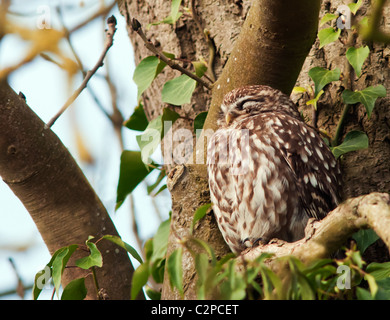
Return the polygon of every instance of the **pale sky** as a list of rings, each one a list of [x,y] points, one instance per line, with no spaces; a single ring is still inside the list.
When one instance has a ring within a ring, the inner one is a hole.
[[[79,163],[84,172],[108,210],[123,240],[137,248],[136,241],[132,235],[128,201],[115,213],[114,210],[119,170],[120,148],[110,124],[85,89],[78,99],[54,125],[53,130],[59,137],[75,158],[78,159],[71,117],[72,112],[76,115],[77,121],[89,150],[96,159],[96,164],[92,167]],[[0,180],[0,293],[14,289],[16,284],[16,276],[7,258],[12,257],[25,285],[31,285],[35,275],[51,258],[29,214],[5,183]],[[34,62],[15,72],[10,78],[10,84],[16,92],[23,91],[29,105],[46,123],[59,109],[68,97],[66,74],[55,65],[38,57]],[[126,31],[124,20],[116,8],[113,12],[118,21],[117,31],[114,38],[114,44],[108,54],[109,64],[113,81],[117,85],[119,106],[125,118],[130,116],[136,104],[136,87],[132,80],[132,74],[135,69],[131,44]],[[37,19],[42,11],[42,6],[62,3],[65,9],[65,22],[69,28],[78,22],[82,21],[96,10],[98,1],[84,1],[84,8],[72,10],[67,4],[80,3],[81,1],[17,0],[12,2],[12,11],[28,13],[32,18],[17,18],[24,25],[36,29]],[[72,41],[86,68],[92,68],[100,54],[103,36],[101,19],[98,19],[72,36]],[[143,184],[134,191],[135,202],[141,237],[145,239],[153,235],[159,224],[149,197]],[[0,42],[0,68],[19,61],[27,48],[26,44],[16,36],[7,36]],[[97,92],[102,103],[110,110],[110,97],[107,86],[96,76],[89,84]],[[162,214],[167,218],[170,208],[170,197],[167,190],[155,199]],[[125,147],[129,150],[138,150],[135,135],[139,133],[125,129]],[[50,21],[54,28],[59,25],[55,13],[50,11]],[[52,291],[43,293],[43,298],[50,298]],[[19,299],[15,294],[1,299]],[[149,183],[153,183],[156,175],[149,176]],[[31,299],[31,293],[27,292],[25,299]],[[74,86],[82,82],[79,76]],[[68,49],[64,42],[64,51]]]

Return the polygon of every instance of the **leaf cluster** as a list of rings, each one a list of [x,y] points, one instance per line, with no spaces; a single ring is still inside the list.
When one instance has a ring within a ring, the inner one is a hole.
[[[98,282],[96,278],[95,267],[101,268],[103,265],[103,258],[101,253],[96,244],[102,240],[107,240],[117,245],[125,250],[141,263],[142,259],[134,248],[128,244],[122,241],[119,236],[105,235],[95,242],[91,241],[95,238],[91,236],[86,240],[85,245],[73,244],[60,248],[52,255],[51,259],[42,270],[38,271],[34,279],[33,292],[33,299],[37,300],[44,287],[48,285],[51,279],[53,283],[56,296],[62,300],[83,300],[87,294],[87,289],[85,285],[85,278],[89,276],[93,277],[98,298],[99,298],[99,289],[97,285]],[[70,267],[74,267],[89,271],[85,276],[72,280],[64,287],[60,297],[60,291],[63,273],[65,269]],[[89,252],[87,256],[75,260],[75,266],[69,266],[68,263],[71,257],[78,250]]]
[[[342,94],[342,99],[345,105],[343,113],[339,120],[335,135],[330,141],[326,140],[330,147],[336,159],[349,152],[368,148],[369,144],[368,137],[364,132],[358,131],[353,131],[347,132],[342,142],[339,143],[342,128],[348,112],[351,106],[361,104],[365,107],[367,113],[367,117],[370,118],[377,99],[386,96],[386,88],[382,85],[377,85],[358,90],[353,91],[349,89],[345,89]],[[332,82],[340,80],[341,74],[341,70],[338,68],[331,70],[319,67],[313,67],[308,74],[314,84],[314,90],[310,85],[306,88],[302,87],[298,87],[294,88],[294,92],[307,92],[311,99],[307,101],[306,105],[312,105],[316,112],[319,101],[324,92],[324,88]],[[362,73],[362,67],[370,54],[370,50],[368,46],[362,46],[358,48],[350,47],[346,52],[346,58],[350,65],[353,69],[357,78],[361,77]],[[336,30],[332,27],[321,30],[318,34],[320,41],[320,48],[337,40],[341,34],[341,29]],[[324,16],[320,22],[320,26],[330,22],[338,18],[338,15],[329,13]],[[352,3],[347,6],[354,15],[363,3],[359,0],[357,3]]]
[[[196,225],[209,211],[210,203],[196,209],[187,237],[178,239],[179,246],[166,257],[166,247],[168,239],[169,221],[164,222],[154,238],[149,241],[155,243],[155,239],[160,243],[158,253],[154,250],[149,249],[150,256],[133,276],[133,286],[137,282],[137,290],[141,290],[140,284],[145,285],[150,276],[162,283],[164,275],[169,277],[170,286],[184,298],[183,267],[183,256],[188,253],[193,259],[196,272],[196,291],[198,299],[224,299],[228,300],[259,299],[325,300],[332,299],[390,299],[390,263],[371,263],[367,266],[361,255],[379,237],[371,230],[362,230],[356,233],[353,237],[356,242],[351,249],[344,249],[342,258],[336,259],[321,259],[307,265],[293,256],[276,257],[272,254],[264,253],[252,261],[245,261],[231,253],[218,259],[213,250],[207,243],[194,237],[193,232]],[[160,294],[147,287],[148,296],[153,299],[160,299]],[[162,269],[155,268],[156,263]]]

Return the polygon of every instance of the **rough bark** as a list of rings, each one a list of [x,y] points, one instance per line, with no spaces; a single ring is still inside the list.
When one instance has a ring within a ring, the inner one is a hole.
[[[318,9],[321,17],[326,13],[334,13],[342,1],[251,1],[252,9],[259,5],[256,14],[247,17],[249,1],[192,1],[203,28],[208,28],[217,49],[215,68],[218,80],[211,93],[198,88],[190,105],[177,110],[193,118],[199,111],[210,110],[204,127],[215,129],[217,112],[224,94],[233,88],[244,84],[261,83],[271,85],[289,94],[312,42],[318,22]],[[327,86],[319,104],[318,127],[326,130],[333,136],[343,106],[340,93],[345,89],[362,89],[371,85],[382,84],[389,89],[389,48],[381,44],[369,42],[371,54],[363,69],[363,75],[357,80],[344,55],[349,46],[359,47],[362,43],[353,30],[343,30],[341,40],[321,49],[317,40],[305,61],[295,85],[305,86],[312,83],[307,73],[314,65],[333,69],[338,66],[342,71],[342,79]],[[344,180],[344,199],[372,192],[389,192],[390,182],[388,163],[390,154],[389,141],[389,123],[388,98],[378,100],[372,116],[368,119],[363,105],[352,108],[342,135],[351,130],[360,130],[367,133],[370,141],[369,149],[349,153],[341,158]],[[195,208],[208,201],[207,176],[203,165],[188,164],[172,171],[168,179],[173,203],[172,224],[177,234],[186,234]],[[176,26],[162,25],[149,30],[149,37],[164,49],[180,55],[184,58],[195,60],[201,55],[207,57],[207,48],[197,23],[189,16],[185,16]],[[139,1],[121,1],[121,12],[129,18],[134,16],[144,24],[161,19],[169,14],[169,9],[161,0],[146,4]],[[165,74],[156,81],[144,97],[145,105],[151,118],[162,109],[160,94],[163,83],[177,73],[167,69]],[[190,299],[196,297],[192,289],[195,275],[187,256],[183,263],[187,272],[185,276],[186,289],[185,298]],[[198,226],[198,232],[204,236],[218,232],[213,218],[209,216],[205,223]],[[307,97],[293,94],[292,98],[306,117],[312,118],[312,110],[306,106]],[[139,60],[149,54],[130,28],[129,33]],[[365,1],[356,16],[355,21],[369,13],[370,1]],[[178,298],[177,293],[171,291],[168,285],[164,285],[163,298],[170,299]],[[220,250],[216,254],[223,254],[228,249],[219,243],[221,237],[216,237],[213,244]],[[388,7],[384,13],[383,24],[385,30],[390,21]],[[176,127],[191,127],[191,120],[178,123]],[[174,237],[171,236],[168,254],[175,248]],[[184,6],[190,7],[189,3],[184,0]],[[211,232],[203,232],[202,227]]]
[[[61,247],[73,244],[83,245],[90,235],[98,238],[106,234],[118,235],[116,230],[106,210],[75,161],[56,135],[49,129],[45,129],[44,123],[37,116],[26,104],[24,99],[19,97],[4,80],[0,85],[0,176],[20,200],[29,212],[51,254]],[[126,252],[109,241],[101,241],[98,246],[103,256],[103,268],[96,268],[96,273],[99,286],[109,299],[129,299],[133,268]],[[86,271],[76,268],[65,269],[63,280],[63,286],[72,280],[86,275]],[[88,292],[87,299],[97,299],[97,293],[91,275],[85,279]],[[74,265],[74,260],[87,254],[79,249],[72,258],[68,265]]]
[[[298,79],[297,85],[304,86],[312,83],[307,73],[312,67],[318,66],[331,69],[339,67],[342,73],[341,80],[328,85],[325,89],[325,93],[320,100],[318,114],[318,127],[326,130],[333,135],[343,107],[341,96],[343,89],[361,90],[367,87],[382,84],[389,92],[390,84],[390,70],[389,66],[390,50],[388,46],[380,43],[367,43],[362,41],[353,30],[342,30],[341,41],[337,41],[320,49],[318,38],[306,60]],[[369,120],[364,105],[358,105],[351,110],[343,130],[343,135],[352,130],[364,131],[369,136],[369,149],[348,153],[342,157],[341,162],[344,184],[344,199],[374,192],[390,192],[390,170],[388,165],[390,158],[390,111],[388,107],[390,103],[390,99],[388,97],[379,99]],[[357,78],[348,64],[345,54],[350,46],[359,47],[363,45],[368,45],[371,51],[370,55],[364,64],[361,77]],[[327,13],[334,13],[340,4],[345,4],[345,1],[323,1],[320,18]],[[363,5],[358,11],[354,19],[357,23],[361,18],[370,14],[371,1],[363,1]],[[307,98],[300,95],[293,95],[292,98],[299,104],[302,111],[311,119],[311,109],[305,105]],[[388,31],[390,24],[390,6],[388,5],[383,13],[382,28]]]

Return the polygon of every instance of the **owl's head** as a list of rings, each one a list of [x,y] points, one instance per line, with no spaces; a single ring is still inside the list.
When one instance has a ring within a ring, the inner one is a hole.
[[[219,119],[219,125],[224,125],[232,123],[246,117],[267,112],[282,112],[293,117],[301,118],[294,103],[289,98],[289,97],[280,91],[264,85],[251,85],[235,89],[225,95],[221,108],[222,113]]]

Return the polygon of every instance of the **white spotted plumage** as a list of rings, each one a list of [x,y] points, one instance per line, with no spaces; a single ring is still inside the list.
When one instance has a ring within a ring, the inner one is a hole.
[[[274,237],[294,242],[303,236],[307,220],[311,217],[322,218],[339,203],[340,171],[332,154],[315,130],[303,122],[295,106],[288,97],[279,91],[266,86],[248,86],[234,90],[227,94],[221,107],[222,113],[219,122],[221,127],[214,133],[208,146],[208,169],[211,200],[216,219],[225,240],[233,252],[238,253],[260,241],[267,241]]]

